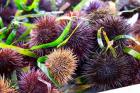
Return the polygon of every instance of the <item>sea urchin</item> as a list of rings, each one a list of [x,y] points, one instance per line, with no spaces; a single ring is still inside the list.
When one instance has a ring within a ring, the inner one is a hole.
[[[22,67],[23,65],[23,59],[22,55],[21,55],[18,53],[10,49],[1,49],[0,52],[0,74],[9,74],[14,70],[19,67]]]
[[[31,38],[30,43],[29,41],[29,46],[31,47],[36,45],[45,44],[51,42],[56,39],[59,35],[58,34],[59,30],[59,26],[55,20],[57,18],[53,16],[46,16],[44,17],[38,18],[35,23],[36,27],[32,30],[30,34]],[[43,51],[43,54],[46,54],[46,50],[48,53],[49,49],[43,49],[39,51]]]
[[[116,58],[111,55],[102,53],[101,54],[95,53],[95,54],[91,60],[86,62],[83,66],[83,73],[85,76],[88,83],[93,84],[94,84],[93,88],[94,88],[98,91],[102,91],[115,88],[127,86],[127,85],[131,84],[132,79],[134,72],[134,65],[132,64],[134,60],[133,59],[133,58],[127,55],[125,55],[117,56]]]
[[[75,70],[76,70],[76,66],[77,58],[70,49],[56,49],[58,50],[54,50],[51,54],[48,55],[48,60],[46,61],[46,65],[50,70],[50,71],[53,76],[55,80],[57,80],[60,85],[63,85],[67,83],[69,79],[73,78],[72,77],[72,73],[73,75]]]
[[[52,86],[51,87],[51,83],[49,83],[49,79],[46,79],[48,78],[44,75],[46,74],[44,74],[40,71],[39,70],[35,71],[33,68],[32,70],[26,73],[22,73],[22,75],[20,77],[21,80],[19,82],[19,89],[20,93],[60,93],[55,91],[57,90]]]
[[[84,18],[84,13],[80,12],[71,12],[65,15],[70,17],[75,16],[76,16],[76,19],[72,21],[72,25],[68,35],[71,35],[72,33],[72,35],[68,41],[64,46],[65,48],[69,48],[73,50],[73,51],[78,57],[80,61],[83,60],[88,57],[91,52],[93,47],[93,43],[92,32],[93,31],[91,26],[88,21],[86,21],[79,18],[82,17]],[[63,29],[65,28],[67,24],[60,24]],[[68,22],[64,20],[64,21],[61,22],[66,23]],[[73,33],[74,29],[76,31]]]
[[[90,0],[90,2],[87,2],[90,4],[86,4],[88,5],[84,7],[83,11],[87,12],[85,13],[90,13],[100,8],[101,8],[105,7],[104,3],[102,1],[98,0]]]
[[[93,34],[93,36],[95,40],[92,40],[95,42],[93,42],[95,46],[98,46],[97,39],[97,32],[102,26],[103,28],[103,29],[106,33],[109,39],[111,40],[115,38],[116,36],[120,35],[124,35],[128,34],[131,30],[130,24],[129,26],[124,19],[118,16],[113,16],[109,15],[104,18],[97,20],[93,23],[93,31],[94,29]],[[120,48],[118,49],[122,49],[122,48],[125,44],[125,40],[119,40],[115,42],[114,43],[115,48],[117,46]],[[106,44],[105,41],[104,44]]]

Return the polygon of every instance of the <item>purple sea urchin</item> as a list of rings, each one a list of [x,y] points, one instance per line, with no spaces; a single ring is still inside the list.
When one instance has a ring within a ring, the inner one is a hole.
[[[51,42],[56,39],[59,35],[59,26],[57,22],[55,21],[56,17],[52,16],[47,16],[39,18],[38,18],[35,23],[36,24],[36,28],[34,28],[30,34],[31,38],[30,43],[29,41],[30,47],[33,46],[47,43]],[[44,55],[45,53],[46,55],[46,50],[47,52],[51,50],[49,49],[41,49],[43,50],[38,50],[44,52],[45,52]]]
[[[3,77],[0,76],[0,93],[17,93],[17,91],[13,88],[10,86],[10,82]]]
[[[10,49],[1,49],[0,52],[0,74],[5,74],[5,75],[9,74],[14,70],[19,67],[22,67],[23,65],[23,59],[22,55],[21,55],[18,53]]]
[[[140,82],[140,69],[138,67],[138,71],[136,75],[134,81],[133,79],[133,84],[139,84]]]
[[[72,49],[77,56],[78,56],[79,60],[82,60],[88,57],[91,52],[93,46],[92,39],[93,41],[92,34],[92,28],[88,21],[81,20],[80,17],[84,17],[84,14],[82,13],[76,12],[72,12],[65,15],[69,16],[72,17],[72,16],[76,16],[76,18],[73,22],[72,20],[72,25],[68,35],[70,35],[76,27],[77,27],[77,28],[74,33],[68,41],[64,47],[67,48],[68,48]],[[63,29],[65,28],[67,24],[61,24],[60,24]],[[65,23],[67,23],[67,21],[65,21]],[[64,23],[64,21],[62,22]]]
[[[51,83],[47,82],[49,81],[45,75],[41,72],[38,70],[36,71],[33,69],[27,73],[22,73],[21,78],[20,76],[21,80],[19,82],[19,89],[20,93],[60,93],[57,91],[56,90],[52,85],[51,87]],[[42,79],[44,81],[46,82],[43,82],[39,79]]]
[[[107,54],[101,54],[95,53],[93,56],[93,58],[85,63],[83,66],[83,76],[84,74],[88,83],[93,84],[93,88],[94,88],[98,91],[102,91],[115,88],[123,87],[131,84],[132,80],[132,78],[134,75],[134,68],[133,61],[134,61],[132,57],[126,55],[122,55],[118,56],[115,58],[111,55]]]
[[[46,65],[50,70],[51,73],[56,81],[58,81],[59,84],[62,85],[66,84],[68,81],[68,80],[72,79],[72,75],[74,74],[74,70],[75,72],[77,65],[76,67],[77,59],[77,58],[70,49],[56,49],[58,50],[54,50],[51,54],[48,55],[48,60],[46,61]]]
[[[94,11],[100,9],[98,8],[102,8],[106,6],[105,5],[102,1],[98,0],[90,0],[89,4],[86,4],[88,5],[84,7],[83,11],[87,12],[85,13],[90,13]]]
[[[91,32],[92,34],[92,29],[90,25],[89,23],[88,25],[88,22],[77,21],[75,24],[74,22],[72,23],[71,32],[75,29],[78,24],[78,23],[82,22],[80,26],[77,28],[75,32],[69,40],[64,47],[73,49],[74,53],[78,56],[80,60],[84,60],[83,59],[88,57],[91,52],[93,44],[92,41],[93,39],[91,35],[92,35]]]
[[[97,32],[102,26],[103,28],[103,29],[106,33],[109,39],[111,40],[117,36],[119,35],[123,35],[128,34],[131,30],[130,24],[129,26],[124,19],[120,17],[116,16],[117,17],[109,15],[104,18],[97,20],[93,23],[93,31],[94,29],[93,33],[94,41],[93,39],[95,47],[97,45],[98,47],[97,40]],[[121,40],[114,42],[114,46],[117,47],[115,46],[122,48],[125,44],[125,40]],[[105,42],[104,44],[106,44]]]
[[[116,14],[116,10],[115,6],[113,2],[110,2],[103,4],[102,7],[100,7],[97,9],[92,10],[92,12],[89,11],[88,17],[90,20],[91,23],[93,20],[93,22],[100,19],[104,18],[109,15],[115,15]],[[102,1],[102,3],[103,3],[103,2]],[[112,3],[113,3],[113,4],[112,5]]]
[[[47,17],[43,17],[36,20],[35,25],[36,23],[36,28],[32,30],[34,31],[31,32],[31,46],[36,45],[42,44],[43,43],[47,43],[54,40],[54,39],[57,35],[58,28],[56,26],[55,17],[53,16],[45,16]]]

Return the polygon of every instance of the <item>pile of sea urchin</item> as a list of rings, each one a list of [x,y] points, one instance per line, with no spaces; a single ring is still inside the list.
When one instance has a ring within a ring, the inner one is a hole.
[[[0,93],[94,93],[108,90],[127,86],[140,83],[140,23],[140,12],[139,10],[140,4],[139,0],[126,0],[129,2],[121,2],[121,0],[0,0]]]

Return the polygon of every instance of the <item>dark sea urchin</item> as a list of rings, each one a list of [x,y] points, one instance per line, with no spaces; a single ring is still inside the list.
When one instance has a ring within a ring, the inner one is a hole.
[[[137,71],[135,75],[135,79],[133,79],[133,84],[139,84],[140,82],[140,61],[138,60],[137,59],[138,64],[136,64],[136,67],[135,67]]]
[[[17,92],[14,88],[10,86],[10,82],[4,78],[5,77],[0,76],[0,93],[17,93]]]
[[[7,73],[8,75],[11,74],[12,71],[19,67],[22,67],[23,65],[23,59],[22,55],[21,55],[18,53],[10,49],[1,49],[0,52],[0,74],[3,74],[1,75],[5,74],[7,77]]]
[[[84,60],[82,59],[88,58],[88,57],[91,52],[93,46],[92,39],[93,41],[92,34],[92,28],[88,21],[87,21],[80,19],[80,17],[84,18],[85,14],[81,12],[71,12],[65,15],[70,17],[75,16],[76,16],[76,19],[72,21],[72,25],[68,35],[70,35],[74,30],[74,29],[76,30],[75,31],[72,35],[68,41],[64,46],[65,48],[69,48],[73,50],[74,53],[78,56],[79,60]],[[64,19],[63,23],[64,23],[64,20],[65,22],[65,24],[60,24],[63,29],[66,27],[67,23],[67,21],[66,21]],[[77,27],[77,29],[75,29],[75,28]]]
[[[116,10],[115,5],[114,7],[110,1],[110,3],[108,2],[109,3],[104,3],[100,1],[94,0],[93,1],[93,3],[92,1],[90,6],[89,4],[89,10],[87,12],[89,11],[87,18],[89,19],[91,23],[97,20],[104,18],[109,15],[115,15],[116,13],[116,12],[115,8]],[[92,6],[96,8],[94,9],[92,9]],[[91,6],[91,10],[90,8]]]
[[[35,21],[36,28],[33,29],[30,34],[31,38],[30,43],[29,41],[30,47],[37,45],[44,44],[51,42],[56,39],[59,35],[59,26],[56,21],[56,17],[54,16],[47,16],[39,18]],[[50,51],[50,49],[41,49],[40,51],[44,52],[42,53],[44,54],[48,54],[48,51]]]
[[[140,70],[138,66],[138,73],[137,71],[134,81],[133,79],[133,84],[139,84],[140,82]]]
[[[113,16],[109,15],[104,18],[97,20],[93,23],[93,27],[92,25],[94,31],[93,32],[94,41],[93,39],[94,46],[99,46],[98,45],[97,40],[97,32],[102,26],[103,28],[103,29],[106,33],[109,39],[111,40],[117,36],[120,35],[125,35],[129,33],[130,31],[131,33],[131,29],[130,25],[128,25],[124,19],[118,16]],[[115,44],[112,46],[118,47],[118,49],[122,49],[122,48],[125,44],[125,40],[119,40],[113,43]],[[96,51],[96,47],[94,48]],[[106,44],[105,41],[104,44]]]
[[[58,50],[54,50],[51,54],[48,55],[48,60],[46,61],[46,65],[50,70],[51,73],[56,81],[59,81],[57,82],[61,85],[67,84],[68,80],[72,79],[72,75],[74,74],[74,70],[75,72],[77,65],[76,67],[77,59],[77,58],[70,49],[56,49]]]
[[[75,32],[69,40],[64,47],[73,49],[74,53],[78,56],[79,60],[84,60],[82,59],[88,58],[89,54],[90,55],[92,48],[93,45],[92,40],[93,40],[92,35],[92,29],[90,25],[89,26],[88,22],[77,21],[76,25],[75,23],[72,23],[71,33],[74,29],[75,29],[78,24],[78,23],[82,22],[80,26],[77,28]]]
[[[83,75],[85,75],[86,79],[89,84],[93,84],[93,88],[98,91],[105,91],[105,90],[117,88],[126,86],[132,84],[132,79],[134,75],[134,68],[133,64],[132,64],[134,60],[133,59],[132,57],[125,55],[117,56],[119,57],[115,58],[111,55],[107,54],[101,54],[95,53],[95,54],[91,60],[86,62],[83,66]]]
[[[42,44],[43,43],[47,43],[52,41],[56,38],[58,29],[56,26],[55,17],[53,16],[47,16],[39,18],[38,18],[35,23],[36,25],[36,29],[35,27],[31,33],[31,46],[36,45]]]
[[[32,70],[26,73],[22,73],[21,77],[20,78],[21,80],[19,82],[19,89],[20,93],[59,93],[55,87],[51,85],[51,84],[45,75],[46,74],[44,74],[40,71],[39,70],[35,71],[33,68]]]
[[[87,6],[84,7],[83,10],[84,11],[87,13],[88,13],[95,12],[93,11],[100,9],[98,8],[102,8],[106,6],[105,5],[102,1],[98,0],[90,0],[90,2],[88,2]]]
[[[74,11],[76,12],[70,12],[65,15],[69,17],[74,17],[72,16],[76,17],[72,22],[71,28],[67,37],[66,38],[70,35],[72,36],[70,38],[63,47],[65,48],[69,48],[73,50],[74,54],[76,54],[78,58],[79,62],[78,61],[78,66],[76,70],[76,75],[78,75],[81,73],[79,72],[83,63],[85,59],[89,59],[90,54],[92,53],[92,49],[94,48],[93,41],[94,39],[92,35],[93,30],[91,29],[93,29],[89,22],[85,19],[84,19],[86,15],[84,15],[86,14],[82,12],[78,12]],[[68,20],[63,20],[60,22],[60,26],[63,28],[62,30],[62,32],[64,28],[65,28],[68,22],[66,21]],[[75,31],[73,34],[74,29]]]

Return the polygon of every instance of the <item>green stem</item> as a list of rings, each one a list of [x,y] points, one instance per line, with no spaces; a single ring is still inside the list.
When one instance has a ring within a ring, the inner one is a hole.
[[[130,48],[126,47],[123,49],[124,52],[130,55],[139,60],[140,60],[140,53]]]
[[[37,55],[27,49],[24,49],[16,46],[10,45],[4,44],[6,43],[0,43],[0,48],[6,48],[11,49],[19,53],[30,57],[37,58],[39,57],[35,56]]]
[[[68,37],[67,39],[66,39],[61,43],[56,47],[58,48],[66,44],[72,36],[76,31],[81,24],[82,23],[79,23],[72,32]]]
[[[90,1],[88,0],[81,0],[81,2],[76,6],[75,6],[73,10],[76,11],[80,11],[82,9],[86,2]]]
[[[114,41],[122,39],[129,39],[133,41],[138,45],[140,45],[140,42],[136,39],[133,37],[129,35],[120,35],[116,36],[113,40]]]
[[[15,3],[18,8],[19,9],[27,11],[31,11],[33,9],[37,9],[38,7],[38,3],[39,5],[40,0],[34,0],[32,4],[30,6],[26,6],[25,0],[14,0]]]
[[[109,48],[111,51],[114,57],[116,58],[117,56],[115,49],[113,48],[111,43],[105,31],[103,31],[103,34],[107,44],[107,50]]]
[[[102,37],[101,33],[104,27],[102,27],[98,30],[97,35],[97,41],[101,49],[102,48],[103,50],[104,46],[103,41],[102,42]]]
[[[3,28],[4,26],[4,24],[2,18],[0,16],[0,28]]]

